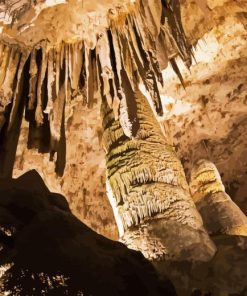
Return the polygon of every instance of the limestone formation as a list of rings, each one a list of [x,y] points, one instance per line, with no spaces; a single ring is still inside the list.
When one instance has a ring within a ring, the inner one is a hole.
[[[204,161],[210,172],[193,164],[200,158],[212,159],[222,175],[227,191],[233,199],[240,193],[243,212],[246,207],[246,147],[245,132],[247,123],[246,80],[246,1],[216,0],[55,0],[1,0],[0,5],[0,177],[9,178],[13,175],[18,176],[31,168],[37,169],[51,189],[66,195],[71,210],[85,223],[101,234],[116,240],[118,227],[120,239],[129,247],[140,251],[158,266],[161,273],[170,272],[180,296],[201,294],[219,296],[246,293],[245,269],[246,239],[246,217],[228,196],[215,166]],[[32,200],[26,198],[28,211],[15,200],[27,217],[45,217],[43,223],[17,226],[21,247],[26,256],[21,256],[12,239],[15,229],[0,228],[0,239],[5,248],[10,249],[8,256],[14,256],[31,264],[28,252],[35,242],[25,241],[22,230],[33,228],[32,234],[37,240],[39,245],[43,246],[36,225],[41,228],[55,220],[56,215],[65,220],[64,215],[71,218],[68,208],[62,210],[60,205],[49,204],[47,208],[52,212],[49,220],[42,210],[43,201],[38,198],[38,213],[31,216]],[[70,258],[74,256],[73,245],[82,242],[84,238],[69,240],[73,227],[66,232],[68,224],[58,224],[51,226],[51,242],[62,243],[53,233],[68,234],[62,245],[73,244]],[[4,213],[16,215],[18,221],[25,219],[16,212],[0,194],[0,203]],[[192,199],[186,179],[193,165],[191,191],[198,209]],[[91,245],[96,246],[99,240],[107,250],[111,245],[97,238]],[[104,255],[103,266],[113,261],[111,256]],[[115,221],[104,189],[105,183],[109,200],[115,217]],[[39,285],[45,277],[39,276],[34,278]],[[0,261],[6,257],[0,245]],[[32,279],[32,274],[23,272],[27,280]],[[99,115],[99,105],[101,109],[103,132]],[[125,282],[139,281],[139,275],[134,281],[132,277]],[[145,295],[144,289],[134,294]],[[116,279],[117,290],[118,281],[112,272],[110,278]],[[78,255],[69,268],[82,256]],[[55,267],[65,261],[57,260]],[[4,223],[4,216],[0,216],[0,222]],[[12,283],[21,278],[17,275]],[[79,227],[76,235],[81,236]]]
[[[30,34],[22,33],[23,43],[19,42],[17,31],[20,26],[21,22],[30,17],[30,10],[24,11],[24,3],[23,9],[13,14],[13,27],[7,24],[3,28],[4,32],[0,38],[1,46],[0,50],[1,62],[0,90],[2,94],[0,110],[1,144],[0,158],[3,163],[1,175],[11,176],[12,171],[5,167],[13,167],[13,161],[18,139],[18,126],[14,132],[14,126],[20,125],[23,114],[26,120],[30,122],[30,134],[43,127],[50,136],[50,143],[48,148],[52,159],[56,160],[56,171],[58,175],[62,175],[64,170],[64,122],[65,118],[64,109],[80,94],[82,104],[92,107],[99,94],[106,96],[108,104],[114,111],[114,115],[116,119],[120,116],[120,122],[126,135],[132,136],[137,128],[138,122],[121,73],[123,70],[132,88],[136,82],[142,83],[150,93],[157,114],[163,115],[159,89],[163,84],[161,69],[169,59],[174,69],[182,80],[173,55],[178,54],[188,66],[191,64],[192,46],[188,44],[182,27],[179,2],[174,0],[170,3],[158,0],[156,5],[151,5],[148,0],[143,1],[128,1],[122,5],[113,5],[106,15],[107,25],[90,35],[90,39],[72,40],[46,39],[39,39],[35,44]],[[37,20],[44,14],[37,8],[42,4],[38,3],[34,6],[35,12],[40,11],[37,15]],[[12,133],[15,141],[8,143]],[[70,5],[70,9],[75,10],[77,6]],[[15,41],[15,45],[9,42],[9,38]],[[9,145],[14,148],[10,153]],[[35,145],[31,141],[28,146]],[[17,13],[20,17],[15,20]],[[15,28],[16,21],[19,27]],[[10,11],[6,8],[6,14]],[[8,23],[4,18],[3,22]]]
[[[134,137],[130,138],[126,136],[122,127],[107,104],[106,97],[102,104],[103,123],[104,131],[103,138],[107,153],[106,158],[108,186],[108,194],[112,200],[112,204],[121,239],[131,248],[141,250],[148,259],[159,260],[166,258],[172,258],[178,260],[208,260],[214,255],[215,249],[213,245],[202,226],[202,220],[195,207],[190,195],[182,166],[175,153],[173,147],[169,145],[159,126],[149,105],[143,94],[136,88],[133,93],[129,88],[128,100],[132,100],[136,108],[136,117],[138,121],[138,128]],[[186,252],[186,258],[182,253]]]
[[[205,227],[209,233],[214,234],[222,233],[232,235],[240,235],[247,236],[247,218],[241,210],[232,200],[226,192],[219,173],[215,165],[211,162],[207,160],[199,160],[194,166],[191,173],[191,177],[190,188],[193,199],[199,211],[202,216]]]

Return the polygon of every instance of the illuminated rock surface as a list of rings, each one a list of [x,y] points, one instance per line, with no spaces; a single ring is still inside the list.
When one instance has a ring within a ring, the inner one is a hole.
[[[216,250],[214,245],[203,227],[202,219],[196,209],[190,194],[183,168],[173,148],[162,133],[160,126],[144,96],[139,90],[132,94],[136,104],[136,112],[139,124],[135,138],[131,139],[125,136],[119,121],[112,121],[113,115],[106,102],[102,102],[103,124],[104,132],[103,137],[106,148],[107,181],[111,191],[112,199],[117,200],[113,206],[121,240],[130,248],[142,251],[146,258],[153,260],[163,260],[171,258],[178,261],[184,260],[209,261],[214,255]]]
[[[225,189],[218,171],[214,164],[207,160],[199,160],[194,166],[191,172],[191,177],[190,188],[193,199],[202,217],[205,227],[210,234],[217,234],[221,233],[231,235],[240,235],[247,236],[247,218],[241,210],[231,199],[226,193]]]

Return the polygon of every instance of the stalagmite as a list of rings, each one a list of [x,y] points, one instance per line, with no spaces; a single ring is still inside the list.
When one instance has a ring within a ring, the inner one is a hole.
[[[202,159],[195,164],[191,172],[190,189],[195,203],[203,219],[204,224],[209,233],[214,234],[218,234],[222,233],[230,235],[240,235],[247,236],[247,218],[241,210],[232,200],[226,192],[219,173],[215,165],[210,161]]]
[[[148,259],[159,260],[166,258],[175,258],[179,260],[209,260],[214,254],[215,250],[214,245],[209,238],[203,227],[201,218],[191,198],[182,166],[175,153],[173,147],[169,146],[151,109],[146,99],[139,90],[135,89],[134,98],[128,98],[136,101],[137,109],[137,116],[140,125],[134,138],[130,139],[124,133],[119,121],[114,119],[113,113],[106,102],[106,98],[103,99],[102,110],[104,132],[103,137],[107,151],[107,168],[108,190],[111,194],[110,201],[114,208],[115,217],[118,223],[121,240],[131,248],[141,250]]]

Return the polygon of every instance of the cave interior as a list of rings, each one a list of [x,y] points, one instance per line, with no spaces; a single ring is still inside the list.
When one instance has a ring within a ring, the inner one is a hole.
[[[27,296],[45,295],[146,296],[247,296],[247,140],[245,133],[247,124],[247,0],[12,0],[0,0],[0,295]]]

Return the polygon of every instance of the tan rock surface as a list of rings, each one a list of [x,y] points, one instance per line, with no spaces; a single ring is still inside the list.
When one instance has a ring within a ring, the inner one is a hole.
[[[26,146],[28,131],[28,126],[26,122],[23,124],[20,137],[14,171],[14,177],[18,177],[30,169],[36,169],[43,178],[49,189],[65,195],[69,203],[72,212],[86,224],[91,227],[96,231],[112,239],[117,239],[118,235],[117,229],[111,207],[106,196],[105,189],[105,169],[104,152],[99,143],[101,130],[100,131],[101,121],[99,115],[99,106],[97,105],[92,109],[88,110],[88,108],[82,106],[80,102],[75,102],[75,106],[66,112],[72,117],[69,117],[66,123],[66,136],[67,140],[66,147],[66,167],[63,177],[57,177],[54,168],[54,162],[49,161],[49,154],[42,154],[33,149],[28,150]]]
[[[21,1],[15,1],[21,6],[26,5],[18,15],[18,21],[10,25],[12,18],[11,13],[1,13],[1,9],[4,10],[4,5],[0,6],[0,30],[1,34],[0,39],[12,43],[18,43],[24,46],[32,47],[42,40],[46,40],[52,45],[59,45],[62,41],[67,42],[75,42],[83,39],[88,41],[89,44],[94,44],[96,41],[96,34],[100,34],[108,25],[107,15],[109,10],[119,6],[125,9],[133,1],[129,0],[106,0],[102,1],[92,0],[81,1],[75,0],[54,0],[36,1],[36,6],[33,1],[23,0]],[[6,3],[14,1],[7,0]]]
[[[247,166],[247,141],[245,133],[247,122],[247,90],[246,86],[247,60],[247,44],[246,17],[244,12],[237,11],[241,6],[236,5],[235,10],[233,1],[229,1],[222,7],[216,8],[225,15],[213,29],[204,35],[198,43],[195,55],[197,61],[191,68],[189,73],[181,63],[182,73],[185,81],[186,89],[183,89],[178,79],[169,68],[163,72],[166,81],[166,85],[163,91],[163,102],[166,107],[165,123],[166,129],[170,131],[170,136],[185,167],[188,175],[194,162],[201,158],[210,159],[218,168],[227,192],[246,214],[247,210],[247,195],[246,178]],[[246,9],[243,3],[242,10]]]

